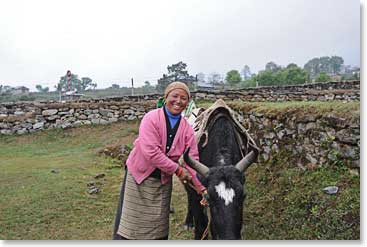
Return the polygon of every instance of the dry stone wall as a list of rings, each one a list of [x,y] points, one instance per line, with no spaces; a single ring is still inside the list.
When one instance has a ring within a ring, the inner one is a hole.
[[[126,102],[111,101],[107,102],[87,102],[82,103],[78,102],[60,103],[28,103],[4,104],[0,106],[0,134],[21,134],[30,133],[45,129],[74,127],[82,125],[101,124],[106,124],[121,121],[129,121],[143,118],[145,113],[155,108],[156,101],[136,102]]]
[[[291,153],[292,160],[288,162],[295,162],[300,168],[305,169],[321,165],[326,162],[336,162],[341,159],[351,168],[359,168],[360,156],[360,124],[359,117],[344,118],[333,115],[316,115],[309,114],[299,118],[285,112],[280,113],[275,116],[257,112],[244,112],[237,108],[239,118],[262,149],[261,159],[267,160],[273,155],[285,150]],[[128,121],[140,119],[149,111],[156,108],[156,100],[160,95],[128,97],[61,103],[54,102],[32,103],[10,103],[0,104],[0,134],[24,134],[46,129],[75,127],[83,125],[100,124],[107,124],[119,121]],[[205,92],[205,97],[201,91],[193,94],[196,99],[213,99],[222,98],[226,100],[242,99],[246,100],[257,99],[261,101],[280,101],[294,99],[303,100],[359,100],[359,81],[357,82],[316,84],[293,87],[266,87],[237,92],[233,91],[221,92]],[[231,108],[236,110],[235,105]]]
[[[260,158],[266,161],[276,154],[283,151],[288,152],[289,162],[295,163],[302,169],[313,169],[327,163],[335,163],[341,161],[352,169],[359,169],[360,165],[360,118],[356,116],[348,118],[337,116],[333,114],[317,114],[311,115],[307,114],[298,116],[284,112],[280,112],[276,115],[272,115],[256,112],[244,112],[240,110],[235,110],[241,123],[249,130],[249,132],[262,150]],[[233,110],[236,106],[230,104]]]

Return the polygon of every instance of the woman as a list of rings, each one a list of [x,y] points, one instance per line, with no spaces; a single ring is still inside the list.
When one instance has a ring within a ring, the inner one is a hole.
[[[190,147],[190,155],[196,159],[199,157],[193,129],[185,119],[181,117],[181,113],[185,110],[190,98],[190,93],[188,87],[183,82],[173,82],[166,87],[164,96],[165,102],[163,107],[151,111],[145,115],[141,122],[139,129],[139,135],[134,143],[134,147],[129,156],[126,162],[127,168],[122,186],[118,208],[115,221],[114,239],[168,239],[169,225],[169,216],[172,186],[172,175],[176,174],[181,181],[185,183],[191,183],[197,192],[201,193],[205,191],[205,187],[200,183],[196,176],[196,172],[188,166],[182,167],[178,165],[178,160],[186,148]]]

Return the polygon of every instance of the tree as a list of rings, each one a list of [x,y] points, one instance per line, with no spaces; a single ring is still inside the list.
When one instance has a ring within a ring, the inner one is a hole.
[[[271,70],[263,70],[265,71],[260,71],[256,77],[256,79],[258,83],[259,86],[264,86],[277,85],[281,85],[282,83],[282,75],[281,71],[275,72],[274,72]]]
[[[215,85],[220,84],[222,80],[222,76],[218,73],[214,72],[210,74],[209,74],[208,78],[208,82],[214,86]]]
[[[344,61],[342,57],[337,56],[333,56],[330,58],[331,68],[331,73],[335,75],[338,74],[340,74],[342,66],[344,63]]]
[[[314,78],[320,74],[320,72],[323,72],[330,75],[335,75],[340,74],[342,66],[343,66],[344,62],[343,58],[338,56],[332,56],[331,58],[327,56],[325,56],[318,58],[314,58],[310,60],[304,65],[304,69],[309,73],[311,78]]]
[[[92,82],[92,78],[91,80],[89,77],[83,77],[82,76],[81,81],[80,91],[84,91],[89,87],[93,87],[94,89],[97,85],[95,83],[95,86]]]
[[[226,79],[225,79],[227,83],[228,83],[232,86],[238,85],[241,81],[242,80],[241,77],[240,73],[236,70],[232,70],[228,72],[227,71]]]
[[[246,88],[247,87],[256,87],[257,81],[256,82],[257,77],[256,79],[256,74],[252,74],[251,78],[248,79],[241,82],[241,86]]]
[[[201,72],[198,73],[196,79],[197,77],[197,81],[201,82],[205,82],[205,74]]]
[[[60,77],[60,81],[59,82],[55,87],[57,91],[85,91],[88,87],[92,88],[96,88],[97,84],[96,83],[92,83],[92,79],[88,77],[84,77],[80,80],[76,74],[70,74],[70,76],[68,79],[67,75],[63,76]]]
[[[296,64],[292,63],[288,65],[287,68],[282,71],[282,80],[283,84],[289,85],[302,84],[306,83],[308,79],[308,73],[303,69],[299,68]]]
[[[121,87],[117,84],[112,84],[111,87],[113,89],[118,89]]]
[[[144,94],[149,93],[155,92],[154,91],[154,86],[151,86],[150,82],[149,81],[145,81],[144,84],[143,88],[142,86],[143,92]]]
[[[331,77],[327,74],[325,72],[321,72],[316,78],[315,81],[318,82],[326,82],[331,81]]]
[[[45,87],[44,89],[41,85],[36,85],[36,89],[40,92],[42,93],[46,93],[49,92],[49,87]]]
[[[280,66],[275,63],[271,61],[272,62],[268,62],[265,67],[265,69],[266,71],[277,72],[281,70],[282,69],[281,66]]]
[[[244,81],[250,79],[252,75],[250,69],[248,65],[245,65],[242,70],[241,72],[242,72],[243,79]]]
[[[158,79],[157,89],[159,92],[163,92],[167,85],[175,81],[180,81],[185,83],[191,88],[194,86],[193,83],[196,82],[196,77],[189,75],[188,71],[186,69],[187,65],[181,61],[179,62],[170,66],[167,66],[168,74],[163,74],[162,78]]]

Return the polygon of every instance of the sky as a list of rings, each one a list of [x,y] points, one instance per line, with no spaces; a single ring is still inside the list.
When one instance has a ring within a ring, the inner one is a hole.
[[[224,75],[232,69],[240,70],[247,64],[253,74],[265,68],[266,63],[272,61],[284,67],[293,62],[302,67],[306,62],[315,57],[340,55],[344,60],[344,64],[360,67],[360,27],[360,18],[361,4],[359,0],[194,0],[136,0],[132,1],[60,0],[14,0],[10,1],[0,0],[0,84],[12,86],[25,86],[35,92],[35,85],[39,84],[52,90],[68,69],[80,77],[90,77],[98,88],[105,88],[115,84],[130,87],[132,77],[136,86],[141,86],[147,80],[154,84],[167,70],[167,66],[182,61],[186,63],[189,74],[194,75],[201,73],[208,75],[214,72]]]

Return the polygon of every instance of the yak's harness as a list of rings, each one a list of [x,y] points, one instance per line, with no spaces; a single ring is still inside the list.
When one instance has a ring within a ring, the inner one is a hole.
[[[236,118],[235,113],[230,107],[228,107],[224,101],[219,98],[214,104],[205,111],[201,108],[192,109],[191,114],[189,117],[189,121],[193,128],[195,132],[196,142],[200,145],[199,149],[203,148],[207,145],[208,139],[208,133],[210,129],[216,121],[218,119],[223,116],[229,116],[235,128],[236,140],[241,149],[242,157],[243,157],[248,153],[253,150],[259,153],[259,149],[254,141],[247,131]],[[197,115],[195,119],[190,121],[195,111]]]

